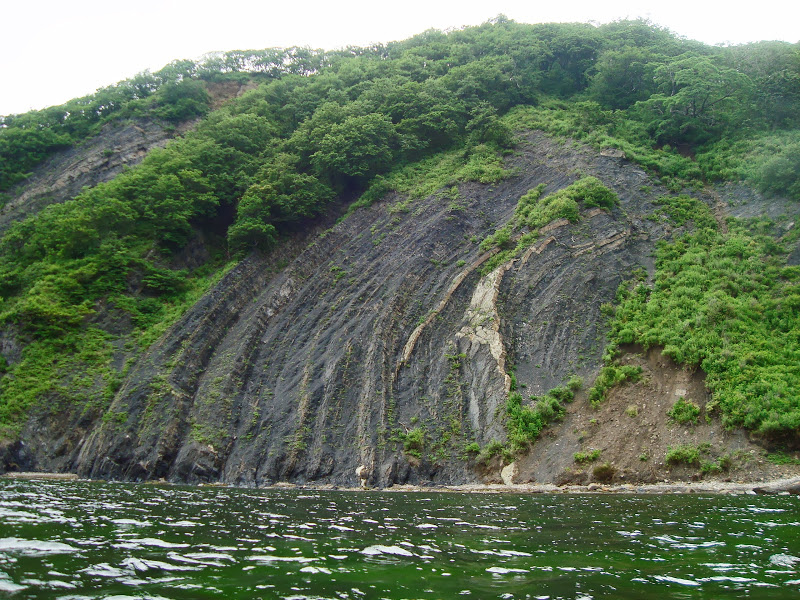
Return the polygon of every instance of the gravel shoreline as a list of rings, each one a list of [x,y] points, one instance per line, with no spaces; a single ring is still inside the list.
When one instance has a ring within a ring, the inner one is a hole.
[[[510,485],[498,484],[425,487],[396,485],[381,491],[393,492],[416,491],[432,491],[478,493],[555,494],[609,493],[620,494],[696,494],[700,493],[723,494],[800,494],[800,476],[766,482],[732,482],[710,481],[688,482],[665,482],[653,484],[610,484],[566,485],[558,486],[551,484],[514,484]]]
[[[651,484],[612,484],[566,485],[558,486],[551,484],[470,484],[447,486],[394,485],[386,488],[364,488],[344,487],[326,484],[321,485],[280,483],[262,487],[258,489],[292,489],[358,491],[378,491],[390,493],[419,492],[443,492],[487,494],[491,493],[536,494],[581,494],[586,493],[649,494],[800,494],[800,476],[763,482],[730,482],[720,481],[666,482]],[[65,473],[23,472],[13,472],[0,475],[0,479],[10,479],[29,480],[37,479],[56,480],[78,480],[78,475]],[[170,485],[167,481],[154,481],[146,483],[153,484]],[[228,487],[223,484],[209,484],[220,487]]]

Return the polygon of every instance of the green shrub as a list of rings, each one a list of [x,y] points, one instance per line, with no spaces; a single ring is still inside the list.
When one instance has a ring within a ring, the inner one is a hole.
[[[579,390],[583,388],[584,382],[583,378],[579,376],[572,376],[567,384],[567,388],[573,392],[577,392]]]
[[[403,449],[405,453],[418,459],[422,457],[422,452],[425,446],[426,437],[426,433],[424,429],[420,427],[417,427],[405,433],[399,434],[403,444]]]
[[[464,445],[464,454],[469,454],[476,455],[480,453],[481,449],[478,443],[473,441]]]
[[[505,169],[499,156],[496,149],[486,145],[478,145],[473,149],[467,162],[457,175],[459,179],[465,181],[477,181],[485,184],[498,182],[509,175],[509,171]]]
[[[561,402],[571,402],[574,398],[574,394],[572,390],[568,387],[557,387],[550,390],[547,395]]]
[[[710,445],[706,443],[695,446],[689,444],[673,447],[669,446],[665,456],[665,462],[669,465],[681,464],[692,465],[700,465],[700,454],[709,451]]]
[[[717,229],[717,223],[710,209],[704,202],[686,194],[676,196],[664,196],[657,199],[655,203],[663,207],[657,211],[657,214],[665,215],[671,222],[678,226],[682,226],[691,221],[696,229],[708,228],[713,229]]]
[[[698,405],[693,402],[681,397],[673,404],[671,409],[667,413],[671,421],[680,424],[684,424],[688,423],[697,424],[700,413],[700,409]]]
[[[571,222],[579,221],[579,205],[585,208],[598,207],[610,209],[619,202],[617,195],[611,190],[602,184],[595,176],[585,177],[558,191],[545,197],[540,198],[545,185],[540,185],[521,197],[515,212],[514,224],[515,228],[527,227],[532,230],[537,229],[557,219],[565,218]]]
[[[582,451],[576,452],[573,456],[575,462],[580,464],[583,463],[593,462],[598,459],[602,451],[599,449],[593,449],[589,451]]]
[[[593,386],[589,389],[588,396],[589,400],[593,405],[597,405],[605,399],[610,389],[615,386],[627,381],[638,381],[641,375],[642,367],[629,365],[618,365],[612,364],[603,367],[594,382]]]
[[[800,458],[794,457],[785,452],[777,451],[768,453],[766,458],[770,462],[777,465],[800,465]]]
[[[616,473],[616,469],[610,462],[606,462],[594,467],[592,473],[594,480],[601,482],[608,483],[612,481]]]
[[[506,445],[498,440],[491,440],[480,452],[479,456],[477,457],[477,461],[484,464],[496,456],[505,456],[506,452]]]
[[[508,443],[506,449],[506,455],[511,456],[524,450],[538,439],[541,432],[550,422],[560,419],[565,411],[563,403],[572,401],[574,396],[572,391],[565,387],[555,387],[543,396],[531,396],[527,405],[523,403],[523,397],[518,391],[510,391],[506,405],[506,428],[508,432]]]
[[[741,140],[733,144],[721,145],[710,150],[708,154],[723,154],[729,163],[720,175],[730,177],[738,175],[753,183],[762,191],[768,194],[788,197],[800,201],[800,135],[797,128],[786,131],[772,131],[755,139]]]
[[[569,197],[577,201],[582,203],[585,208],[600,207],[610,210],[620,202],[617,194],[602,184],[600,180],[593,176],[589,176],[579,180],[567,188]]]
[[[730,455],[726,454],[715,460],[702,460],[700,463],[700,469],[702,474],[717,474],[729,470],[732,464],[732,459]]]

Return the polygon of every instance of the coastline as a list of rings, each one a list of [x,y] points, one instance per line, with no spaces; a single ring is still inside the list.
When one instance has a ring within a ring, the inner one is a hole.
[[[763,482],[734,482],[710,481],[684,482],[680,481],[649,484],[601,484],[593,483],[586,485],[522,484],[470,484],[454,486],[445,486],[427,487],[398,485],[380,490],[385,492],[430,491],[473,493],[557,494],[697,494],[701,493],[722,494],[791,494],[800,495],[800,476]]]
[[[769,494],[800,495],[800,476],[765,481],[752,482],[700,481],[678,481],[643,484],[626,483],[620,484],[557,485],[551,484],[497,484],[421,485],[398,484],[383,488],[367,488],[340,486],[329,484],[297,484],[280,482],[255,489],[287,489],[329,491],[405,493],[461,493],[484,494],[691,494],[729,494],[733,495],[748,494],[752,495]],[[0,475],[0,479],[17,480],[35,480],[94,481],[81,479],[74,473],[10,472]],[[201,484],[197,487],[236,487],[220,483],[210,484]],[[142,483],[152,485],[175,485],[166,481],[150,481]]]

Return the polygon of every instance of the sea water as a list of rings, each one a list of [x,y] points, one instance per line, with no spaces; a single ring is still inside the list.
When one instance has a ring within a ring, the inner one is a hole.
[[[75,600],[248,598],[313,599],[368,599],[501,598],[505,599],[686,598],[800,598],[800,498],[793,496],[566,494],[541,495],[210,488],[102,483],[97,482],[0,480],[0,597]]]

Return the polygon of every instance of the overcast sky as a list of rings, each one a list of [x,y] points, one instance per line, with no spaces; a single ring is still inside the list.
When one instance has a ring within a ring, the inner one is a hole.
[[[198,58],[207,52],[295,45],[329,49],[403,39],[430,28],[445,29],[484,22],[502,13],[520,23],[557,22],[607,22],[622,18],[646,17],[682,36],[712,44],[769,40],[800,41],[800,3],[795,0],[765,0],[743,3],[708,0],[633,1],[621,0],[568,0],[564,1],[498,0],[438,0],[310,0],[289,2],[229,0],[153,0],[119,1],[9,0],[0,12],[0,114],[17,113],[62,103],[147,70],[157,70],[173,59]]]

